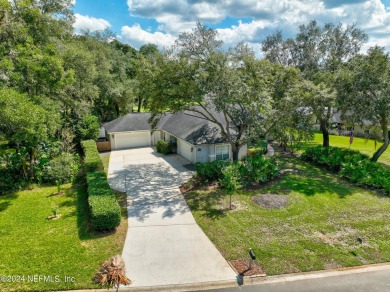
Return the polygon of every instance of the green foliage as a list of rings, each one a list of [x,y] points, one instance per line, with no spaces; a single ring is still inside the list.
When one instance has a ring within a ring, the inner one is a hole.
[[[100,171],[104,169],[104,167],[101,159],[97,150],[96,143],[94,140],[87,140],[81,142],[84,154],[84,168],[86,172],[95,171]]]
[[[88,202],[90,210],[92,224],[95,230],[101,231],[106,230],[111,230],[116,228],[120,223],[120,209],[119,205],[108,184],[106,174],[102,171],[98,171],[94,172],[88,172],[86,176],[88,187]]]
[[[230,194],[235,192],[241,188],[242,186],[240,182],[241,181],[240,176],[240,168],[238,164],[234,164],[230,163],[221,169],[222,178],[220,179],[219,180],[219,184]]]
[[[255,183],[263,183],[268,181],[280,173],[280,170],[275,161],[260,155],[256,156],[248,156],[240,162],[236,163],[215,160],[207,163],[198,163],[195,165],[197,176],[204,181],[220,181],[224,179],[224,169],[227,169],[226,175],[229,175],[229,179],[232,179],[233,172],[239,183],[242,184],[249,185]]]
[[[158,140],[156,144],[156,148],[157,152],[165,154],[169,154],[172,153],[172,144],[167,141],[160,139],[162,140]]]
[[[8,194],[16,190],[19,190],[23,188],[26,184],[26,182],[22,180],[22,179],[20,175],[20,170],[16,170],[11,168],[12,167],[0,167],[0,195],[3,195]]]
[[[231,164],[225,166],[222,170],[222,177],[219,181],[219,183],[229,195],[230,197],[230,210],[232,207],[232,195],[237,191],[242,188],[242,186],[240,182],[240,177],[239,166],[238,164],[230,163]]]
[[[220,160],[213,160],[215,161],[204,163],[196,163],[195,167],[197,175],[197,176],[203,180],[208,181],[214,181],[218,180],[222,178],[222,169],[228,165],[229,165],[229,162],[227,162]]]
[[[382,166],[378,163],[366,159],[364,160],[358,160],[352,159],[344,164],[344,165],[340,172],[340,175],[348,179],[357,185],[371,187],[385,190],[386,193],[390,194],[390,170]]]
[[[9,140],[18,145],[23,145],[26,149],[25,153],[29,156],[28,159],[22,158],[29,161],[29,166],[21,165],[25,175],[24,179],[32,181],[35,177],[35,173],[37,157],[37,153],[41,144],[50,140],[54,135],[60,123],[60,117],[56,107],[51,107],[51,102],[44,99],[37,101],[33,101],[26,94],[21,94],[14,90],[6,88],[0,90],[0,124],[3,132]]]
[[[107,181],[107,177],[104,171],[103,163],[98,153],[96,146],[96,142],[92,140],[87,140],[81,142],[84,153],[84,165],[88,187],[88,202],[90,210],[92,224],[95,230],[100,231],[114,229],[120,224],[120,208],[116,199]]]
[[[99,136],[100,125],[97,117],[93,115],[87,115],[82,118],[82,119],[77,126],[77,136],[76,136],[79,141],[86,140],[96,140]]]
[[[70,154],[65,153],[65,154],[55,158],[48,162],[48,163],[44,169],[43,174],[44,172],[43,179],[48,182],[53,183],[61,182],[61,184],[70,182],[78,171],[78,167],[79,165],[76,157]]]
[[[255,156],[248,156],[241,162],[240,169],[241,180],[247,184],[256,183],[264,183],[268,181],[280,173],[280,169],[274,160],[265,157],[260,155]]]
[[[311,162],[317,165],[322,166],[332,171],[338,172],[342,168],[343,164],[350,161],[354,161],[356,162],[368,159],[368,156],[359,152],[359,151],[334,147],[327,147],[317,146],[315,147],[309,148],[303,153],[301,157],[303,160]]]
[[[381,138],[383,142],[382,146],[374,153],[371,159],[373,161],[378,161],[379,157],[384,153],[390,144],[388,126],[390,122],[390,97],[389,92],[390,68],[390,55],[382,48],[377,46],[369,49],[366,54],[357,56],[349,62],[345,68],[338,75],[337,82],[337,86],[339,94],[339,107],[342,112],[352,112],[348,122],[358,124],[363,124],[369,121],[372,125],[376,125],[380,126]]]
[[[381,189],[390,194],[390,169],[384,167],[378,163],[370,161],[368,156],[355,150],[344,149],[333,147],[324,147],[319,146],[315,147],[309,148],[300,156],[304,160],[326,168],[332,171],[339,172],[339,175],[348,179],[352,182],[358,185]]]

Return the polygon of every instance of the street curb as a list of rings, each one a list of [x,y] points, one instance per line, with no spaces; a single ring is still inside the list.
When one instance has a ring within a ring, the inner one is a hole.
[[[126,287],[120,287],[118,291],[125,292],[129,292],[158,291],[164,292],[169,291],[173,291],[177,292],[184,291],[194,291],[214,289],[229,288],[234,287],[238,287],[236,280],[226,280],[224,281],[205,282],[195,283],[179,284],[167,285],[153,286],[131,287],[132,286]],[[111,289],[104,288],[100,289],[96,289],[74,290],[68,290],[68,292],[93,292],[112,291],[116,291],[116,289]]]
[[[307,272],[270,276],[248,279],[244,286],[249,285],[256,285],[276,283],[297,281],[309,279],[323,278],[361,273],[375,271],[390,270],[390,262],[385,263],[350,267],[348,267],[326,270]],[[175,292],[184,291],[192,291],[238,287],[236,280],[231,280],[227,281],[220,281],[210,282],[194,283],[158,286],[130,287],[122,287],[118,290],[124,292],[128,291],[130,292],[137,291],[141,292],[146,291],[177,291]],[[116,289],[109,289],[104,288],[100,289],[67,290],[63,290],[69,292],[93,292],[112,291],[116,291]]]
[[[243,285],[253,285],[277,283],[286,282],[298,281],[302,280],[322,278],[355,274],[367,272],[386,270],[390,270],[390,262],[377,264],[350,267],[346,267],[328,270],[313,271],[307,272],[287,274],[271,276],[267,276],[262,278],[250,279]]]

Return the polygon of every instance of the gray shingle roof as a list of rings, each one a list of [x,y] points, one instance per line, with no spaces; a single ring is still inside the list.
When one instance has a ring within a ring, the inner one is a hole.
[[[220,133],[219,127],[215,124],[202,118],[198,114],[188,111],[182,111],[172,115],[160,128],[165,131],[173,135],[194,145],[219,143],[224,141]]]
[[[151,130],[151,127],[148,121],[151,116],[151,113],[129,113],[112,121],[104,124],[103,126],[108,133],[124,132],[129,131]]]
[[[181,111],[174,114],[168,113],[160,119],[157,128],[165,131],[180,139],[184,140],[193,145],[208,144],[221,143],[225,140],[221,135],[219,127],[216,124],[205,119],[200,114],[189,111]],[[148,113],[129,113],[103,125],[108,133],[124,132],[129,131],[151,130],[151,127],[148,121],[152,114]],[[220,122],[224,124],[223,117],[214,111],[212,115],[218,117]]]

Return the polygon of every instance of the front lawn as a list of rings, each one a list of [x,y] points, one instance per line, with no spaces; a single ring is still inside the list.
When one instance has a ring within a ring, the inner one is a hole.
[[[52,195],[57,191],[56,187],[39,187],[0,197],[0,270],[2,275],[18,276],[8,279],[15,283],[4,283],[3,278],[0,284],[0,291],[57,290],[92,288],[100,287],[92,283],[92,278],[95,274],[100,263],[112,256],[121,253],[127,231],[126,208],[126,198],[121,194],[116,194],[122,207],[122,221],[116,233],[94,233],[90,231],[86,220],[88,212],[88,206],[86,202],[86,191],[85,186],[81,184],[74,187],[67,183],[64,187],[65,195]],[[51,208],[55,205],[59,207],[58,213],[62,215],[60,219],[52,220],[45,219],[52,214]],[[67,276],[68,282],[64,282]]]
[[[350,140],[349,136],[344,136],[330,135],[330,146],[337,147],[345,148],[349,148],[355,150],[357,150],[370,156],[371,157],[375,152],[383,143],[378,142],[375,149],[375,141],[361,138],[354,137],[351,147],[350,148],[349,140]],[[314,141],[306,143],[302,146],[305,148],[320,144],[322,144],[323,135],[316,132]],[[382,155],[379,159],[378,162],[382,163],[386,165],[390,166],[390,146]]]
[[[390,198],[378,195],[374,192],[355,187],[333,174],[291,157],[278,157],[283,169],[291,169],[278,181],[271,183],[259,190],[239,192],[232,197],[237,209],[232,211],[223,210],[228,204],[229,197],[221,190],[194,191],[185,193],[186,199],[198,223],[224,256],[228,260],[248,258],[248,249],[253,248],[259,262],[269,275],[326,269],[390,261]],[[267,193],[286,195],[288,202],[286,206],[279,209],[271,209],[259,206],[252,201],[253,196]]]

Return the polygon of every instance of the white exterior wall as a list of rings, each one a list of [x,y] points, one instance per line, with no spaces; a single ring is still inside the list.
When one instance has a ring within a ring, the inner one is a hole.
[[[205,163],[209,161],[209,151],[210,145],[197,145],[193,147],[197,150],[195,151],[196,155],[196,162]]]
[[[158,143],[156,142],[162,138],[162,131],[158,130],[157,130],[153,132],[152,137],[152,146],[154,146]]]
[[[196,163],[196,157],[194,154],[194,149],[192,145],[188,143],[183,140],[179,139],[177,139],[177,153],[182,156],[186,159],[192,163]]]

